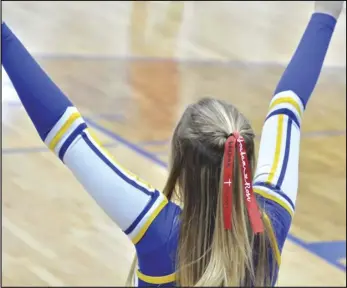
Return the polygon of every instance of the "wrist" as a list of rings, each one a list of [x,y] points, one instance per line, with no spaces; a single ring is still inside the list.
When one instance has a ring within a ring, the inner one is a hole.
[[[337,22],[337,18],[330,14],[326,12],[319,12],[317,11],[312,14],[311,21],[317,22],[321,24],[324,24],[331,27],[332,28],[334,28]]]

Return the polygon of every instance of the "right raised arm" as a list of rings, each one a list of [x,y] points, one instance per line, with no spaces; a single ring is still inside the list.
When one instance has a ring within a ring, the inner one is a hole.
[[[300,130],[303,113],[319,77],[323,63],[336,23],[338,15],[321,13],[316,9],[309,22],[295,53],[280,80],[270,103],[269,110],[262,130],[257,168],[254,180],[254,190],[267,203],[264,203],[265,209],[272,221],[279,248],[281,250],[287,235],[294,212],[298,188],[300,136]],[[341,2],[341,10],[343,0],[334,2]]]
[[[2,63],[22,103],[42,140],[71,171],[74,175],[99,205],[122,230],[127,234],[134,244],[139,243],[156,216],[168,203],[165,196],[147,184],[139,180],[136,176],[122,168],[91,134],[84,120],[72,103],[44,72],[4,22],[1,26]]]

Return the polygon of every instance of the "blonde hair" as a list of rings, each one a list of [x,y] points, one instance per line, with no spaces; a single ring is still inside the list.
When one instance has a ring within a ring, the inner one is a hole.
[[[251,229],[243,195],[238,157],[235,157],[234,166],[232,220],[232,230],[225,230],[223,224],[223,205],[222,201],[224,146],[228,136],[236,130],[244,138],[247,154],[253,175],[255,164],[254,134],[248,121],[235,107],[222,101],[211,99],[202,99],[197,103],[190,105],[185,111],[174,132],[171,150],[171,167],[166,185],[163,192],[169,200],[176,198],[182,205],[180,233],[176,264],[176,286],[271,286],[275,266],[270,264],[269,258],[275,245],[267,235],[271,228],[269,222],[264,220],[265,232],[255,236]],[[134,274],[136,263],[135,258],[128,279],[128,284]],[[259,206],[263,220],[264,213]]]

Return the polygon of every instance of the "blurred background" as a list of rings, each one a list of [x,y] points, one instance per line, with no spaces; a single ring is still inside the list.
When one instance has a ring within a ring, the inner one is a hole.
[[[186,105],[206,96],[224,99],[237,106],[250,119],[259,140],[261,129],[273,91],[303,33],[313,8],[313,1],[132,1],[62,1],[10,1],[1,3],[3,19],[52,78],[81,111],[93,131],[121,164],[161,189],[165,182],[169,144],[172,131]],[[4,70],[2,72],[2,285],[24,286],[112,286],[123,285],[135,251],[120,230],[93,201],[57,158],[44,147],[25,112]],[[278,285],[295,285],[346,286],[346,20],[345,9],[338,22],[319,82],[304,117],[300,162],[300,185],[294,221],[283,254]]]

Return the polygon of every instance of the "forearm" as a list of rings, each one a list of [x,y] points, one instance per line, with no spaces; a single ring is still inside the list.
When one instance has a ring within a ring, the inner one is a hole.
[[[314,13],[309,22],[298,46],[295,52],[281,78],[275,90],[275,95],[281,92],[292,90],[301,100],[305,108],[314,89],[320,74],[336,23],[336,19],[328,14]]]
[[[71,102],[52,81],[33,58],[22,44],[6,25],[3,22],[1,26],[2,31],[1,35],[2,49],[2,64],[10,79],[25,109],[32,121],[42,140],[44,141],[50,131],[69,107],[74,106]]]

